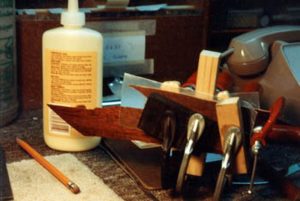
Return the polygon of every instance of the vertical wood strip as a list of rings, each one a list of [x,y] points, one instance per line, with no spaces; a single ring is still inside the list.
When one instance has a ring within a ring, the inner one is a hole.
[[[216,104],[216,109],[218,121],[219,132],[220,136],[221,144],[224,150],[224,140],[226,132],[226,128],[228,128],[228,126],[235,126],[239,127],[243,135],[243,123],[242,119],[240,103],[240,99],[237,97],[233,97],[221,101]],[[235,165],[234,170],[235,168],[236,173],[241,174],[247,173],[247,167],[245,151],[243,146],[242,145],[236,156]]]

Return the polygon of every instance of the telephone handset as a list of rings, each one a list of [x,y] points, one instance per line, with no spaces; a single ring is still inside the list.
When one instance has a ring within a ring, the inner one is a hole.
[[[269,47],[274,41],[278,40],[282,40],[288,42],[300,41],[300,26],[274,26],[272,27],[262,28],[257,30],[246,33],[232,39],[229,45],[229,48],[233,48],[233,52],[228,58],[226,62],[231,72],[239,76],[251,76],[256,75],[264,71],[267,67],[269,63]]]

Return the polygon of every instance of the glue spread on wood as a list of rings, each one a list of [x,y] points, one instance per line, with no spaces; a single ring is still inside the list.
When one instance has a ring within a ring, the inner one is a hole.
[[[162,83],[160,87],[163,90],[173,92],[179,92],[180,90],[180,82],[178,81],[166,81]]]
[[[102,71],[103,39],[99,32],[83,27],[85,23],[85,14],[78,11],[78,0],[69,0],[68,5],[68,10],[62,13],[61,20],[62,27],[60,27],[46,31],[43,35],[43,114],[44,138],[47,145],[54,149],[66,151],[81,151],[91,149],[98,145],[100,141],[100,137],[86,137],[81,134],[71,127],[50,109],[47,104],[53,104],[71,106],[85,105],[87,108],[92,109],[99,106],[101,102],[102,92]]]

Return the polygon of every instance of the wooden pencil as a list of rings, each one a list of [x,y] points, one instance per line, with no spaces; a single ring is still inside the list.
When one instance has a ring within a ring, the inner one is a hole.
[[[79,187],[73,182],[68,178],[59,170],[48,161],[40,154],[27,143],[24,141],[18,138],[16,138],[16,141],[18,145],[19,145],[32,157],[41,165],[55,177],[72,192],[75,194],[79,193],[80,191]]]

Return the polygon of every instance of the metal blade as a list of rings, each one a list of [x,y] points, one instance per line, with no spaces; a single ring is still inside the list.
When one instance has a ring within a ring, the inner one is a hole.
[[[130,86],[132,85],[136,85],[150,87],[156,88],[160,88],[161,84],[162,83],[149,79],[148,79],[138,76],[126,73],[124,75],[121,93],[121,106],[125,107],[138,108],[143,109],[147,98],[137,91]]]
[[[257,164],[258,158],[258,153],[256,154],[254,154],[254,158],[252,170],[250,181],[248,192],[248,194],[252,194],[252,190],[253,188],[254,182],[256,171]]]
[[[131,85],[141,85],[150,87],[159,88],[161,85],[161,83],[150,79],[148,79],[138,76],[126,73],[124,75],[122,87],[121,92],[121,105],[122,107],[133,108],[143,109],[145,104],[147,100],[147,98],[136,90],[131,87]],[[125,113],[121,112],[120,115],[120,124],[123,126],[131,128],[136,128],[138,124],[138,118],[136,122],[131,122],[131,123],[127,121],[128,117],[128,113]]]

